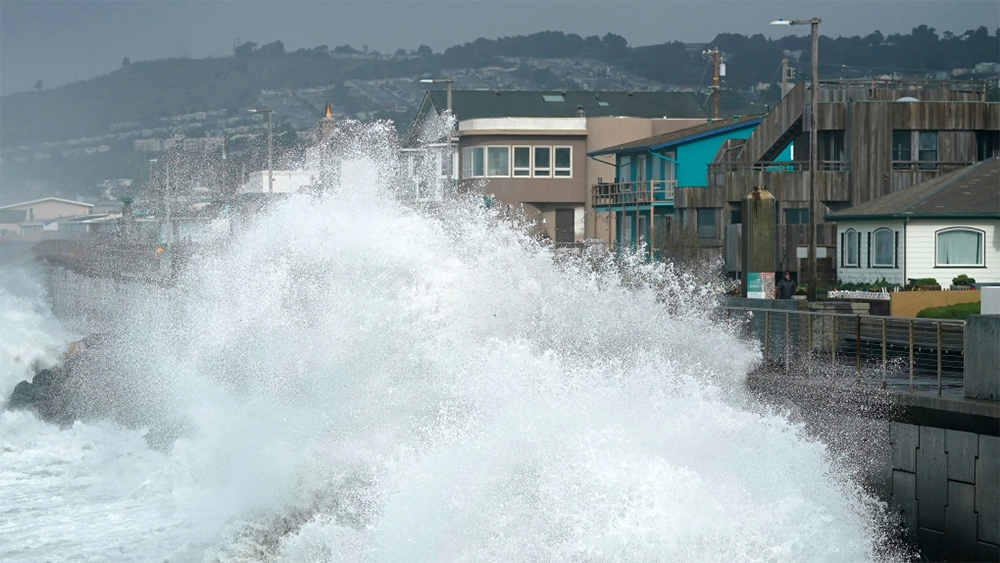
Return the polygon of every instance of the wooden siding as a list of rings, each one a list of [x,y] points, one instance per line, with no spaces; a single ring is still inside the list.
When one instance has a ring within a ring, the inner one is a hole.
[[[757,125],[740,154],[739,160],[743,162],[756,162],[762,159],[769,149],[784,136],[803,115],[803,110],[806,98],[804,82],[795,85],[776,107]]]
[[[888,282],[900,285],[905,285],[904,273],[905,269],[905,241],[903,223],[900,219],[886,222],[862,221],[843,221],[837,225],[837,252],[836,259],[838,280],[843,283],[874,283],[884,278]],[[881,228],[888,228],[894,232],[896,243],[896,267],[877,267],[871,265],[872,233]],[[840,241],[844,240],[844,233],[850,229],[856,230],[861,238],[858,267],[850,267],[843,265],[843,249]]]
[[[906,278],[934,278],[944,287],[950,285],[952,279],[960,274],[965,274],[981,282],[1000,282],[1000,220],[923,220],[913,219],[906,226]],[[935,234],[938,230],[949,227],[968,227],[985,231],[985,267],[979,268],[948,267],[944,268],[935,267]]]

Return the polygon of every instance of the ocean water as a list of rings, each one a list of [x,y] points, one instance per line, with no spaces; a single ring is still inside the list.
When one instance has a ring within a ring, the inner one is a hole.
[[[472,197],[448,202],[446,213],[400,203],[382,174],[357,173],[335,194],[290,197],[225,242],[203,252],[173,287],[133,291],[104,348],[77,368],[75,391],[92,415],[66,429],[49,425],[24,412],[0,412],[0,561],[297,561],[860,561],[884,558],[881,507],[848,477],[825,445],[806,436],[802,427],[754,402],[743,390],[743,379],[761,355],[713,314],[717,287],[687,271],[628,260],[558,256]],[[34,366],[56,362],[83,321],[53,317],[42,299],[9,298],[5,288],[1,312],[24,337],[0,340],[1,382],[9,389]],[[358,148],[352,155],[359,171],[374,161]]]

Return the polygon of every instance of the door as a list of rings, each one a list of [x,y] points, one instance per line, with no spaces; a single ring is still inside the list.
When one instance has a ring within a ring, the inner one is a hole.
[[[572,244],[574,241],[574,222],[575,210],[571,209],[556,209],[555,226],[556,244]]]

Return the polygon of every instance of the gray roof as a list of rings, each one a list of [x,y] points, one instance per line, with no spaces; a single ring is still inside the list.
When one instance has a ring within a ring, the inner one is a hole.
[[[829,220],[896,218],[1000,218],[1000,156],[989,159],[879,198],[852,207],[827,216]]]
[[[459,120],[508,117],[576,117],[581,106],[587,117],[618,116],[648,118],[707,118],[708,115],[693,92],[646,92],[542,91],[453,90],[452,95],[452,109]],[[440,113],[448,107],[446,89],[428,90],[417,116],[431,110],[430,105]]]

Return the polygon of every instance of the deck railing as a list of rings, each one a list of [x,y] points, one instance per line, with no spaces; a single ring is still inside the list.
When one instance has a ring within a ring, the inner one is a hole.
[[[674,198],[674,193],[676,186],[676,180],[648,180],[644,181],[610,183],[598,183],[592,187],[592,206],[648,205],[655,203],[671,203]]]
[[[964,355],[965,321],[956,320],[917,319],[854,314],[731,307],[723,307],[726,317],[741,324],[748,336],[761,343],[766,364],[791,372],[794,366],[798,369],[804,368],[809,374],[826,366],[846,367],[855,372],[856,381],[871,380],[872,373],[886,387],[908,386],[910,393],[918,386],[934,389],[941,395],[943,387],[964,387]]]

